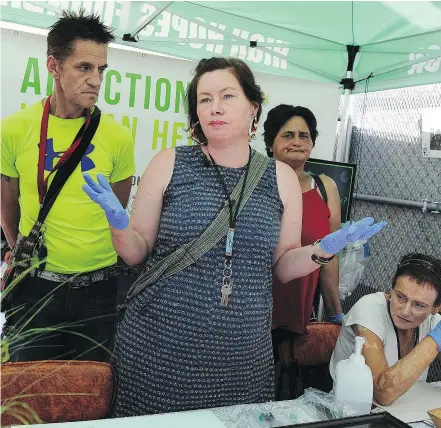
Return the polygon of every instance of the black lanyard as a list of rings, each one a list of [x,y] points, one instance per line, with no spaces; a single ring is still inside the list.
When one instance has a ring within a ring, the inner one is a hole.
[[[238,202],[234,208],[235,201],[231,200],[224,178],[218,166],[213,158],[207,149],[208,154],[212,163],[215,168],[217,175],[219,181],[224,191],[225,196],[229,206],[229,229],[226,242],[225,256],[229,258],[232,257],[233,244],[236,225],[236,221],[239,209],[243,196],[246,185],[247,178],[251,159],[251,147],[249,147],[249,158],[246,167],[244,179],[241,190]]]

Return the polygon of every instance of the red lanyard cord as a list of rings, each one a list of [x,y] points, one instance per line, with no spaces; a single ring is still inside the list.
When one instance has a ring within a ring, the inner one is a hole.
[[[52,169],[46,178],[44,178],[45,162],[47,146],[47,139],[48,125],[50,110],[50,95],[45,102],[43,114],[41,123],[39,152],[38,169],[38,174],[37,178],[40,207],[42,206],[47,191],[48,181],[52,173],[58,170],[71,155],[82,141],[83,135],[90,123],[91,117],[90,109],[87,109],[86,121],[84,130],[81,134],[71,145],[58,161],[56,165]]]

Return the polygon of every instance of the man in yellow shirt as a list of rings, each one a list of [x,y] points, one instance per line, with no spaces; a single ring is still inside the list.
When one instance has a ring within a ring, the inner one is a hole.
[[[113,338],[117,291],[116,264],[117,260],[105,214],[82,190],[84,172],[94,177],[101,173],[110,182],[114,192],[124,207],[127,203],[131,187],[131,178],[135,171],[134,146],[130,131],[109,116],[102,113],[98,128],[79,164],[62,188],[44,223],[44,242],[47,249],[47,257],[44,270],[36,269],[26,276],[13,290],[8,301],[9,307],[22,309],[7,316],[7,332],[17,337],[17,332],[37,328],[65,326],[61,330],[44,334],[39,333],[11,346],[10,353],[12,361],[42,360],[52,358],[106,360],[109,356],[108,348]],[[93,111],[107,64],[107,45],[115,39],[111,31],[96,17],[80,13],[65,12],[51,28],[47,40],[47,66],[56,83],[51,97],[13,114],[2,121],[1,140],[2,149],[1,164],[1,212],[2,226],[10,247],[14,247],[19,233],[24,236],[28,235],[38,216],[44,191],[41,177],[48,180],[49,189],[55,174],[51,174],[59,160],[72,144],[78,132]],[[42,127],[44,106],[47,101],[50,105],[44,162],[40,161],[42,174],[37,174],[40,150],[40,132]],[[47,306],[42,305],[49,295],[51,299]]]

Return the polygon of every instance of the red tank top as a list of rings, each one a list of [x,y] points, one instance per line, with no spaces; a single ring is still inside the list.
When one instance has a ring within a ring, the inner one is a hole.
[[[306,326],[311,318],[312,308],[315,291],[317,286],[320,269],[317,269],[310,274],[304,277],[298,278],[288,283],[283,284],[273,275],[273,328],[282,327],[290,331],[302,334],[306,333]],[[330,222],[329,224],[330,211],[327,205],[318,192],[317,187],[302,194],[303,205],[301,246],[308,246],[330,233]]]

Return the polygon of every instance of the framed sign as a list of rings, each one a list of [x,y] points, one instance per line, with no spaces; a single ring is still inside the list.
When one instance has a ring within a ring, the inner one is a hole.
[[[423,157],[441,158],[441,108],[433,108],[429,109],[421,109],[422,119],[421,123],[422,127],[422,149]]]
[[[305,164],[305,171],[319,175],[324,174],[333,179],[337,185],[340,197],[341,205],[341,222],[344,223],[349,220],[351,207],[353,196],[356,171],[357,166],[354,164],[322,160],[310,158]]]

